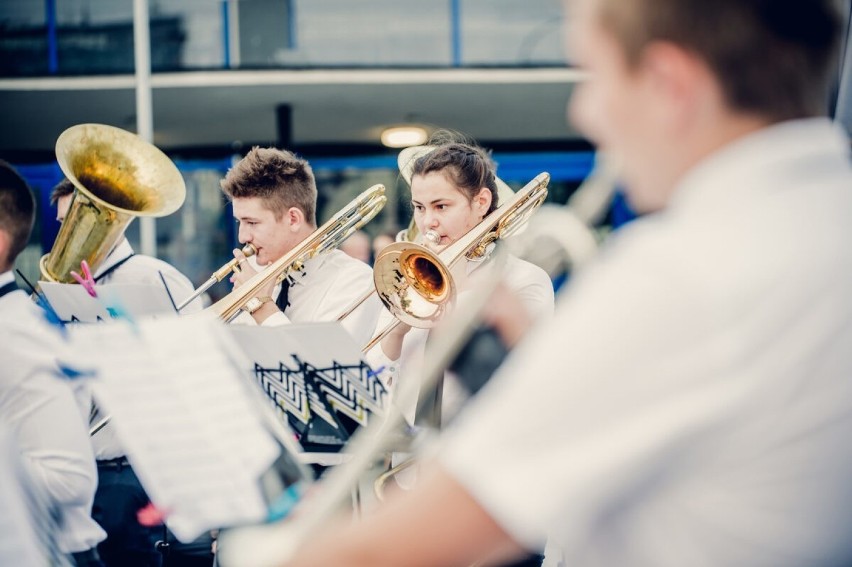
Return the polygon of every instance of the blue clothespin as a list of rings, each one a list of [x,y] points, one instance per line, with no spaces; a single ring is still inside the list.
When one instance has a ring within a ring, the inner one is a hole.
[[[86,260],[81,260],[81,266],[82,276],[75,271],[71,271],[70,274],[87,292],[91,297],[96,298],[97,294],[95,288],[95,282],[92,276],[90,269]]]

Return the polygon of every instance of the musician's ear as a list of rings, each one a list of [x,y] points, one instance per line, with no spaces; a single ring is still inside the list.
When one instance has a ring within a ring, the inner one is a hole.
[[[491,190],[484,186],[474,197],[472,201],[472,206],[475,212],[484,218],[490,207],[492,200],[492,195]]]
[[[295,232],[301,229],[306,222],[304,213],[299,207],[290,207],[285,214],[288,226],[290,230]]]

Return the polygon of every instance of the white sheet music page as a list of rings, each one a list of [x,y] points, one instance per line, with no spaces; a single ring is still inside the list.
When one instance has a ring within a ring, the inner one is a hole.
[[[90,297],[84,287],[76,284],[68,284],[42,281],[38,284],[61,320],[67,323],[95,323],[113,319],[117,311],[126,312],[137,318],[156,315],[174,315],[175,309],[164,285],[133,283],[100,284],[96,286],[98,297]]]
[[[125,321],[72,326],[71,341],[91,362],[97,374],[91,381],[97,402],[112,416],[112,423],[124,443],[130,461],[155,506],[167,514],[167,524],[181,541],[190,541],[208,529],[264,520],[267,510],[257,482],[259,475],[268,468],[279,453],[278,446],[262,424],[248,394],[245,380],[228,357],[222,342],[227,338],[220,323],[203,317],[172,317],[142,321],[136,327]]]

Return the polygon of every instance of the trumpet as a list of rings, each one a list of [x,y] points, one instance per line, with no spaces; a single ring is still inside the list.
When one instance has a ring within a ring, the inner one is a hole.
[[[208,289],[214,285],[229,276],[232,272],[240,270],[241,259],[234,258],[214,272],[211,276],[177,307],[178,312],[183,309]],[[257,250],[253,244],[249,243],[241,247],[241,251],[245,257],[250,257],[256,254]]]
[[[229,294],[205,310],[213,313],[226,322],[232,320],[252,297],[274,280],[279,283],[291,270],[298,270],[309,259],[336,248],[345,239],[375,217],[384,206],[387,200],[384,185],[376,184],[363,192],[292,250],[265,268]]]

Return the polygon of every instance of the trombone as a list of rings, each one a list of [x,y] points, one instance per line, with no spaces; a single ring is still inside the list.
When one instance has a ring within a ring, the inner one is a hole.
[[[374,267],[374,279],[375,289],[386,308],[394,315],[395,319],[372,338],[361,351],[367,352],[391,332],[401,322],[417,328],[431,328],[439,321],[449,306],[455,300],[456,290],[451,271],[458,261],[464,258],[474,261],[484,260],[490,254],[490,245],[517,232],[546,199],[550,175],[544,171],[528,183],[503,205],[496,209],[465,235],[438,254],[425,246],[410,242],[399,242],[389,245],[379,254]],[[341,319],[351,312],[353,308],[345,313]]]
[[[234,271],[239,271],[241,259],[234,258],[217,270],[187,298],[177,307],[177,311],[179,312],[192,302],[209,288],[226,278]],[[257,250],[253,244],[249,243],[240,248],[245,257],[250,257],[256,254]]]
[[[374,287],[353,302],[338,318],[338,322],[342,322],[360,306],[378,291]],[[430,230],[423,235],[423,239],[434,246],[438,244],[440,237],[437,232]],[[397,241],[403,241],[405,237],[405,230],[398,232]],[[365,347],[362,352],[370,350]]]
[[[289,271],[300,269],[307,260],[338,247],[341,242],[376,216],[386,203],[385,188],[383,184],[376,184],[363,192],[304,240],[295,248],[268,266],[220,300],[203,311],[213,313],[227,323],[236,317],[249,299],[257,295],[259,290],[267,286],[272,280],[281,281]]]

